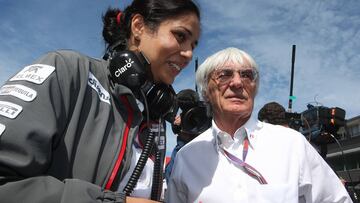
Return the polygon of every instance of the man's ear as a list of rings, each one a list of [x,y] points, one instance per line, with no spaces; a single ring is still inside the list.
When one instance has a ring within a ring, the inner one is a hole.
[[[208,103],[209,101],[208,97],[208,93],[206,92],[204,93],[203,93],[202,97],[203,95],[203,100]]]

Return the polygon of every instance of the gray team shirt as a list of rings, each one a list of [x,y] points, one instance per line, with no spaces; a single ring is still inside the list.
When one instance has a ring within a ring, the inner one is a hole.
[[[106,189],[116,190],[119,183],[129,168],[132,141],[142,117],[133,95],[129,89],[123,86],[109,84],[106,61],[90,58],[73,51],[64,50],[49,53],[39,59],[35,63],[28,66],[12,77],[0,88],[0,198],[2,202],[122,202],[121,193],[112,192]]]

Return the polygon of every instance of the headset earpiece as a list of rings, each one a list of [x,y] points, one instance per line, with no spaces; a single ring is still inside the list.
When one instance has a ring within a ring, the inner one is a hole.
[[[109,69],[113,82],[129,87],[133,91],[139,91],[140,87],[144,85],[150,75],[147,71],[150,70],[150,64],[144,55],[140,52],[134,52],[126,50],[127,51],[115,52],[111,57],[109,65]]]
[[[150,117],[154,119],[162,117],[166,117],[169,118],[169,123],[171,119],[173,116],[174,118],[177,111],[176,98],[176,94],[174,90],[171,85],[167,85],[162,83],[161,84],[157,84],[152,86],[150,90],[147,91],[146,96],[148,103],[149,107]]]
[[[123,85],[129,88],[134,94],[138,99],[143,100],[140,96],[142,90],[145,95],[148,105],[150,117],[152,119],[157,119],[166,115],[174,111],[176,107],[176,95],[171,85],[167,85],[162,83],[158,84],[154,84],[152,81],[152,77],[150,69],[150,63],[142,52],[135,52],[127,50],[119,52],[115,51],[109,53],[110,59],[109,65],[109,69],[111,80],[115,83]]]

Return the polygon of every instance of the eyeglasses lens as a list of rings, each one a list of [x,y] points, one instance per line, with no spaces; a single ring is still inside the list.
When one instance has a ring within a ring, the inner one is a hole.
[[[235,72],[238,72],[242,81],[250,83],[256,80],[257,76],[257,72],[255,70],[251,69],[245,69],[239,70],[228,68],[223,68],[216,70],[214,73],[214,79],[220,84],[225,84],[229,82],[234,78],[235,74]]]

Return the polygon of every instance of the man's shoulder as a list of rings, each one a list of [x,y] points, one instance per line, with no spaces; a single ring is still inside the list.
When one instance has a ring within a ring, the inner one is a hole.
[[[289,127],[281,126],[283,125],[278,125],[267,123],[262,122],[263,129],[266,130],[276,131],[281,132],[285,132],[295,134],[299,134],[299,132]]]
[[[279,125],[276,125],[267,123],[263,123],[263,126],[260,131],[261,134],[265,134],[266,135],[276,139],[278,138],[282,138],[294,140],[302,139],[305,136],[299,132],[291,128]]]

